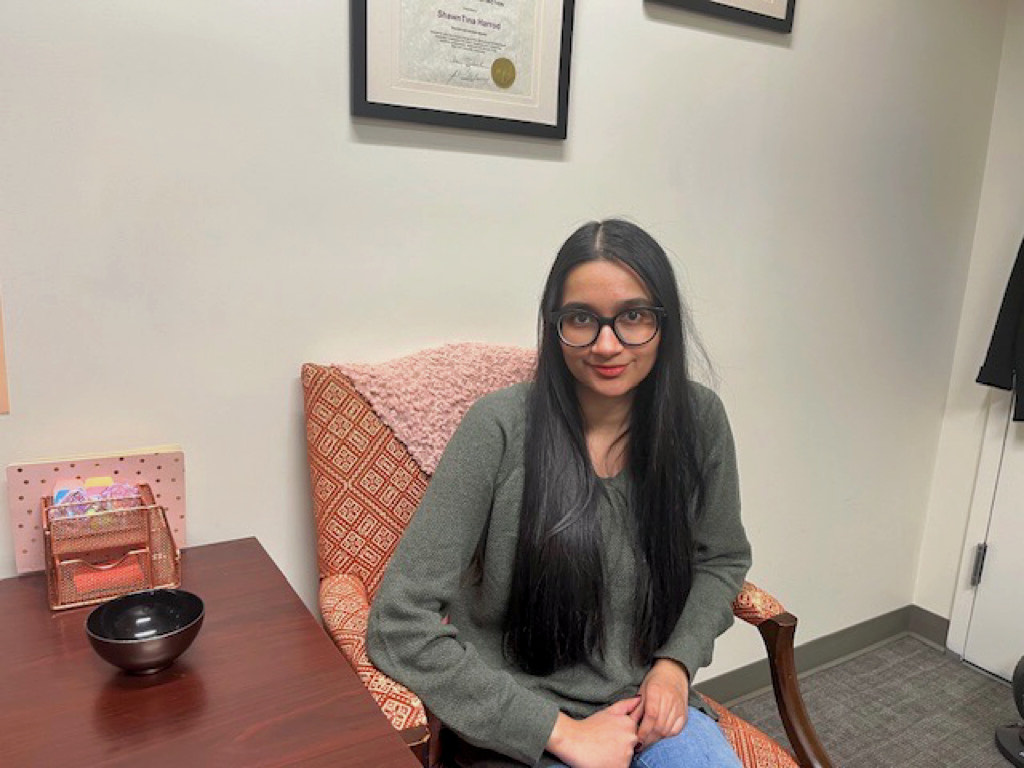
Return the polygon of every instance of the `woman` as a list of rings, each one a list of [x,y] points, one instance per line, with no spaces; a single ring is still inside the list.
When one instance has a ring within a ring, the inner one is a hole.
[[[641,228],[624,221],[610,220],[581,226],[563,245],[551,270],[542,298],[536,379],[483,397],[468,411],[450,443],[384,577],[371,612],[367,643],[371,659],[382,671],[408,686],[459,737],[453,758],[458,765],[567,765],[576,768],[727,768],[741,765],[689,686],[692,674],[710,661],[714,639],[732,623],[731,606],[751,561],[741,521],[733,441],[722,405],[712,392],[688,380],[683,313],[672,268],[662,248]]]

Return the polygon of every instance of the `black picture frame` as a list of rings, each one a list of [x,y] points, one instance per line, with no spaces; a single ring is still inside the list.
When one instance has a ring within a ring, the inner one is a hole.
[[[767,29],[789,35],[792,31],[796,0],[786,0],[786,9],[784,18],[736,7],[717,0],[657,0],[657,2],[678,7],[732,21],[738,22]],[[765,0],[765,5],[770,4]]]
[[[561,23],[557,71],[550,74],[558,76],[555,122],[540,122],[474,113],[470,111],[452,111],[423,106],[401,105],[368,98],[369,41],[367,8],[369,0],[350,0],[351,60],[351,112],[354,116],[425,124],[564,140],[567,135],[571,55],[575,0],[562,0]],[[391,0],[372,0],[375,4]]]

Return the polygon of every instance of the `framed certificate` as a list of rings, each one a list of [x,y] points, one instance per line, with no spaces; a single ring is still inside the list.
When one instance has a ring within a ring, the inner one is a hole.
[[[561,139],[566,138],[574,0],[351,0],[352,71],[351,106],[353,115]]]
[[[659,0],[659,2],[761,27],[788,34],[792,31],[795,6],[796,0]]]

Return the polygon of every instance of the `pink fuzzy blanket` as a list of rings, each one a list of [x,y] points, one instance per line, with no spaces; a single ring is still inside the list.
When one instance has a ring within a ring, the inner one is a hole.
[[[432,475],[447,443],[468,408],[484,394],[533,377],[536,361],[536,350],[517,347],[465,342],[433,348],[380,364],[341,364],[336,366],[349,378],[381,419],[407,448],[414,459],[428,475]]]

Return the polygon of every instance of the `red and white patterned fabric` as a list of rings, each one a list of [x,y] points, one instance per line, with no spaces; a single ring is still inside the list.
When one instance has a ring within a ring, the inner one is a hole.
[[[391,723],[398,730],[426,724],[426,714],[422,703],[416,695],[378,670],[370,661],[366,652],[366,636],[369,604],[364,586],[357,577],[347,574],[338,574],[322,579],[319,592],[321,610],[328,632],[342,651]]]
[[[783,605],[772,595],[749,582],[744,582],[742,589],[733,604],[733,610],[736,617],[756,626],[773,617],[785,612]]]
[[[715,701],[705,696],[705,700],[719,716],[718,723],[730,744],[739,757],[745,768],[800,768],[794,758],[787,750],[761,731],[733,714]]]
[[[385,426],[346,376],[337,367],[307,364],[301,369],[305,400],[307,447],[317,531],[319,573],[321,578],[338,573],[352,573],[360,578],[372,598],[396,545],[425,491],[429,479],[389,428]]]
[[[427,487],[429,475],[350,378],[340,366],[305,364],[302,368],[308,455],[317,531],[321,613],[328,631],[397,730],[426,724],[423,705],[414,694],[373,667],[366,653],[366,628],[369,606],[397,543]],[[720,716],[720,724],[746,768],[796,768],[791,755],[768,737],[709,699]],[[478,349],[469,349],[470,354],[487,361],[485,380],[501,387],[523,378],[530,362],[520,352],[504,352],[489,357]],[[736,616],[755,625],[785,610],[773,596],[747,582],[733,606]],[[398,406],[381,394],[387,381],[416,370],[418,357],[413,355],[397,367],[384,365],[377,374],[371,366],[359,366],[355,376],[372,383],[382,414]],[[464,387],[438,387],[430,397],[432,411],[447,397],[456,398],[451,407],[465,409]],[[428,436],[419,449],[431,468],[443,444]],[[474,399],[489,390],[478,382],[470,385]],[[436,363],[437,351],[420,353]],[[444,359],[454,353],[451,348],[445,348]]]

